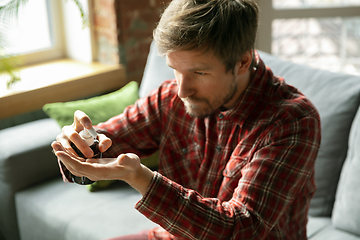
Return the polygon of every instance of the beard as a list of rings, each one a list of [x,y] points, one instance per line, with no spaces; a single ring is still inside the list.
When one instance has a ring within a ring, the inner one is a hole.
[[[227,104],[233,98],[236,93],[238,85],[234,78],[234,80],[232,83],[229,87],[227,92],[223,97],[214,95],[213,99],[204,98],[191,96],[186,98],[181,98],[184,104],[186,112],[191,116],[194,117],[201,118],[205,118],[212,114],[213,113],[218,109],[227,109],[223,106]]]

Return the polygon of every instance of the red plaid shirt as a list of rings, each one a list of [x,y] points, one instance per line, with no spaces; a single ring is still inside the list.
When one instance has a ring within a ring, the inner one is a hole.
[[[136,209],[148,218],[162,227],[150,230],[150,239],[272,239],[306,239],[307,215],[310,201],[316,189],[314,179],[314,164],[320,143],[320,119],[316,109],[307,98],[296,89],[286,84],[283,79],[274,76],[257,56],[257,69],[247,88],[235,108],[224,112],[218,111],[204,119],[193,118],[186,114],[182,101],[177,96],[178,87],[175,80],[164,82],[159,88],[146,97],[137,101],[134,106],[128,107],[123,113],[98,126],[98,130],[102,130],[113,140],[113,147],[106,153],[114,157],[124,152],[133,152],[142,157],[159,150],[159,168],[151,182],[148,192],[136,205]]]

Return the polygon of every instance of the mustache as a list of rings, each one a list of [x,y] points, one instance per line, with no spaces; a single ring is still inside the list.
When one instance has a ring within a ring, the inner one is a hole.
[[[189,96],[191,97],[182,98],[180,99],[184,102],[190,102],[188,103],[195,102],[206,102],[207,104],[208,100],[209,99],[199,97]]]

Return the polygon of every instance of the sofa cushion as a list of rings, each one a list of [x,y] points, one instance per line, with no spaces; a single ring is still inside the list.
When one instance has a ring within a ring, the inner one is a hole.
[[[45,104],[43,108],[44,112],[50,117],[56,120],[61,127],[72,124],[74,117],[74,112],[77,110],[82,110],[91,118],[94,125],[107,120],[110,118],[123,112],[124,108],[132,104],[139,98],[138,91],[138,82],[131,82],[126,85],[120,89],[114,92],[100,96],[95,97],[83,100],[64,102],[53,103]]]
[[[360,78],[356,76],[330,72],[316,69],[279,60],[280,59],[260,51],[260,56],[268,66],[272,69],[275,74],[283,77],[287,83],[296,87],[310,99],[318,109],[321,118],[322,132],[322,136],[321,145],[316,162],[315,169],[315,178],[317,186],[317,190],[312,200],[309,213],[314,216],[330,216],[331,214],[341,169],[347,153],[348,137],[352,121],[355,115],[360,102]]]
[[[337,229],[330,225],[311,237],[307,238],[310,240],[360,240],[360,237],[357,236],[347,232]]]
[[[61,178],[41,184],[25,190],[21,191],[16,194],[16,206],[19,223],[20,234],[22,240],[74,240],[96,240],[103,239],[135,233],[145,229],[149,229],[158,226],[137,212],[134,207],[137,201],[141,199],[141,195],[123,182],[119,182],[106,190],[95,193],[91,193],[81,186],[76,184],[62,182]]]
[[[174,72],[166,63],[165,57],[158,55],[156,46],[154,40],[151,44],[150,49],[147,60],[143,76],[139,91],[140,97],[144,97],[147,94],[152,90],[158,87],[164,80],[174,79]]]
[[[359,146],[360,140],[360,112],[359,109],[353,123],[350,134],[348,154],[342,169],[335,201],[333,213],[333,225],[337,228],[355,234],[360,237],[360,179],[359,175],[360,171],[360,150]]]
[[[329,217],[309,217],[307,225],[307,237],[310,239],[320,232],[326,228],[331,225],[331,218]]]

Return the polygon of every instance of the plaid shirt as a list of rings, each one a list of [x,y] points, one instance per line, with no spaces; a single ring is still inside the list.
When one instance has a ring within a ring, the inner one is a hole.
[[[113,145],[107,154],[114,157],[124,152],[133,152],[141,157],[149,155],[159,150],[159,167],[146,194],[136,205],[136,209],[148,218],[161,226],[150,231],[150,239],[272,239],[307,239],[306,234],[307,215],[310,201],[316,189],[314,179],[314,164],[320,143],[320,119],[316,109],[309,100],[296,89],[286,84],[282,78],[275,77],[270,69],[265,66],[256,53],[257,61],[257,69],[244,93],[235,108],[224,112],[218,111],[204,119],[193,118],[186,114],[182,101],[178,98],[176,81],[167,81],[145,98],[139,100],[121,114],[98,126],[98,130],[108,135],[113,140]]]

